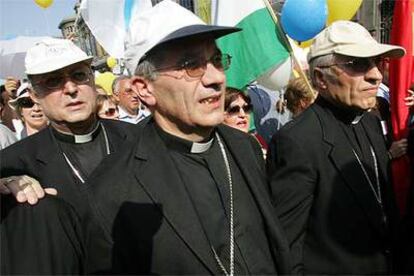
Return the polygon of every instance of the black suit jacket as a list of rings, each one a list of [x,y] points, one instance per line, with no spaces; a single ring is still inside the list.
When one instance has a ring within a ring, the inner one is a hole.
[[[86,271],[86,250],[83,242],[84,238],[80,220],[73,207],[61,199],[53,196],[47,196],[38,202],[35,206],[19,203],[12,196],[0,195],[1,210],[0,229],[1,240],[0,269],[1,275],[8,275],[12,274],[25,275],[59,275],[66,274],[75,275],[84,274]]]
[[[295,272],[310,274],[384,274],[390,271],[389,260],[392,247],[390,237],[395,225],[396,212],[389,172],[389,163],[384,140],[378,121],[372,114],[365,114],[360,122],[363,126],[373,147],[378,160],[379,176],[385,185],[381,186],[383,202],[391,227],[390,232],[384,225],[381,209],[353,153],[352,148],[337,120],[326,106],[317,101],[299,117],[285,126],[273,137],[267,164],[273,198],[276,211],[287,233],[291,248]]]
[[[79,218],[83,218],[89,207],[86,194],[89,185],[80,183],[73,174],[65,159],[49,127],[14,144],[0,152],[0,176],[5,177],[17,175],[28,175],[38,180],[43,188],[52,187],[58,190],[58,199],[62,201],[53,211],[54,203],[50,204],[50,199],[32,207],[8,203],[15,202],[15,198],[7,199],[3,195],[1,204],[2,210],[1,226],[4,230],[4,234],[11,241],[18,241],[20,237],[30,232],[14,232],[5,230],[21,227],[25,227],[34,221],[41,223],[49,217],[48,224],[36,229],[47,229],[43,231],[32,232],[31,241],[18,248],[14,248],[15,254],[7,259],[1,259],[5,262],[2,268],[2,272],[18,273],[23,271],[32,274],[51,274],[78,273],[85,272],[83,265],[86,261],[85,254],[81,255],[70,246],[61,246],[62,252],[56,252],[56,248],[63,244],[58,239],[63,240],[67,243],[79,243],[81,247],[85,244],[82,237],[89,232],[84,224],[83,235],[72,235],[70,231],[77,233],[81,230],[76,223],[71,224],[63,222],[58,213],[68,214],[69,219],[75,213]],[[112,155],[130,141],[135,140],[142,126],[111,120],[101,120],[107,133]],[[39,244],[43,244],[42,253],[33,258],[33,262],[20,262],[17,256],[29,256],[39,250]],[[84,263],[78,265],[81,270],[75,271],[76,267],[70,265],[80,260]],[[7,254],[7,247],[1,247],[1,254]],[[60,265],[62,261],[63,255],[65,265]],[[71,242],[65,235],[73,239]],[[89,252],[89,255],[94,255],[94,252]],[[54,246],[46,246],[50,243]]]
[[[58,197],[62,198],[75,207],[81,216],[89,206],[85,202],[86,197],[85,192],[87,185],[82,185],[76,178],[64,158],[56,140],[51,131],[51,125],[49,127],[12,145],[4,150],[0,151],[0,176],[5,177],[17,175],[28,175],[39,181],[43,188],[56,188],[58,192]],[[139,130],[139,126],[117,121],[109,120],[101,120],[106,130],[112,153],[118,151],[125,142],[135,139]]]
[[[165,145],[157,133],[153,121],[145,127],[134,148],[123,151],[111,157],[117,160],[116,164],[109,161],[106,167],[103,163],[99,170],[108,171],[100,177],[91,178],[91,200],[94,204],[92,214],[99,215],[87,220],[95,223],[95,231],[91,234],[93,251],[107,252],[112,254],[107,256],[105,262],[92,269],[115,273],[144,274],[222,274],[213,255],[211,248],[187,191],[183,184]],[[218,131],[239,166],[263,217],[266,232],[271,245],[271,252],[279,272],[285,274],[290,272],[287,243],[285,237],[273,212],[266,186],[262,153],[256,141],[250,136],[225,126],[219,126]],[[99,260],[105,259],[101,256],[97,256]]]

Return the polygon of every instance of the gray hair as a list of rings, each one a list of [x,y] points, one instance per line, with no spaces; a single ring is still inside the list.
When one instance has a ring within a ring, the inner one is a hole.
[[[145,59],[144,61],[140,62],[137,66],[133,75],[140,76],[151,81],[154,81],[158,76],[154,62],[150,59]]]
[[[309,62],[309,68],[310,76],[312,83],[313,87],[318,88],[316,84],[316,82],[315,69],[318,68],[323,71],[326,76],[328,76],[332,77],[332,75],[330,71],[330,68],[321,68],[321,66],[325,66],[333,64],[335,61],[335,54],[327,54],[329,55],[320,56],[316,57],[310,61]]]
[[[119,84],[122,80],[129,79],[129,77],[124,75],[121,75],[119,76],[113,81],[112,86],[112,90],[114,94],[118,94]]]

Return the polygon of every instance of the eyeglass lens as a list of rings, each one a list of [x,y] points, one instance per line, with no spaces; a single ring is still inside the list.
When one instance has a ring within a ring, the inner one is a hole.
[[[186,61],[182,66],[190,77],[198,77],[204,74],[208,62],[211,62],[215,68],[222,70],[227,70],[230,66],[231,61],[231,57],[229,54],[225,54],[217,53],[211,57],[207,60],[198,59],[190,60]]]
[[[24,97],[26,98],[22,98],[18,100],[18,105],[22,107],[23,108],[32,108],[34,106],[34,102],[28,97]]]
[[[105,113],[106,116],[112,116],[116,113],[117,109],[115,108],[110,108],[106,110]]]
[[[241,109],[243,109],[244,113],[250,113],[252,109],[252,106],[250,105],[246,105],[240,106],[236,105],[232,107],[230,107],[227,111],[227,113],[232,114],[236,114],[240,113]]]
[[[87,69],[78,69],[69,73],[68,76],[71,80],[77,84],[82,84],[87,83],[90,79],[90,71]],[[57,89],[63,86],[64,83],[66,79],[66,76],[62,74],[57,74],[59,75],[55,75],[47,77],[46,78],[43,82],[46,88],[51,89]]]
[[[366,72],[370,69],[375,66],[379,67],[381,64],[382,60],[383,59],[378,57],[376,58],[357,58],[343,64],[346,67],[354,71],[355,72],[361,73]]]

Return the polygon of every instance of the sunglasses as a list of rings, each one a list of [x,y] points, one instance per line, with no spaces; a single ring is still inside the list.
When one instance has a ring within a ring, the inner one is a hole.
[[[106,114],[104,115],[106,116],[114,116],[118,111],[118,109],[116,108],[109,108],[103,112],[100,113],[100,115]]]
[[[78,68],[80,69],[76,69],[71,72],[63,74],[59,74],[47,76],[40,81],[36,83],[34,83],[34,85],[40,88],[45,88],[49,90],[54,90],[59,89],[63,87],[68,77],[72,82],[73,82],[77,84],[78,85],[84,84],[90,82],[91,78],[91,73],[90,69],[86,68]]]
[[[243,109],[244,113],[250,113],[252,110],[252,105],[250,104],[245,104],[247,105],[239,106],[237,105],[230,107],[226,110],[227,113],[231,115],[239,114],[242,109]]]
[[[195,78],[200,77],[204,74],[207,68],[207,64],[210,63],[216,68],[223,71],[229,69],[231,62],[232,57],[228,54],[217,53],[207,59],[203,58],[197,58],[187,60],[177,65],[159,68],[156,69],[156,71],[162,71],[172,69],[181,70],[185,70],[188,76]]]
[[[379,57],[374,57],[376,58],[356,58],[346,62],[334,63],[334,64],[319,66],[321,68],[328,68],[334,66],[339,66],[352,71],[352,72],[359,73],[364,73],[370,70],[371,68],[376,67],[380,68],[383,63],[383,58]]]
[[[18,105],[23,108],[31,108],[33,107],[35,103],[30,99],[32,98],[26,97],[19,99],[17,102]]]

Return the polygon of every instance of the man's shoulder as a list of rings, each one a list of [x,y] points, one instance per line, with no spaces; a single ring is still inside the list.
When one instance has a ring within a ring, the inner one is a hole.
[[[291,136],[295,136],[301,139],[308,139],[311,137],[307,137],[307,134],[317,132],[318,129],[320,129],[320,123],[319,116],[315,108],[311,107],[302,113],[297,117],[287,123],[277,132],[275,136],[285,136],[283,135]]]
[[[146,118],[138,123],[139,124],[133,124],[126,122],[118,120],[102,119],[100,120],[103,122],[104,126],[114,131],[117,131],[129,134],[129,133],[136,134],[141,132],[143,128],[148,122],[150,118]]]
[[[51,146],[50,141],[50,136],[48,128],[46,128],[36,133],[18,141],[17,142],[2,150],[1,153],[2,158],[6,155],[19,153],[20,152],[27,154],[36,151],[41,148],[41,146],[49,147]]]

